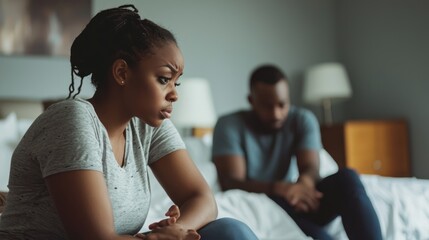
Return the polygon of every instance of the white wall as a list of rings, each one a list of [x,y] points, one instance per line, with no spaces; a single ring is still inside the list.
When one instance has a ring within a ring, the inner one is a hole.
[[[333,1],[329,0],[318,1],[306,0],[269,0],[265,1],[253,0],[219,0],[215,1],[205,0],[152,0],[150,1],[131,1],[138,8],[142,17],[148,18],[171,30],[176,36],[185,58],[185,68],[184,77],[205,77],[211,82],[216,112],[220,114],[246,107],[247,83],[250,71],[259,64],[269,62],[279,65],[291,77],[293,101],[300,103],[300,86],[301,72],[305,67],[321,61],[331,61],[336,59],[336,50],[335,46]],[[0,57],[0,98],[8,97],[46,99],[66,96],[70,79],[69,60],[63,58],[29,57]],[[104,0],[93,0],[93,12],[131,2],[129,1]],[[90,96],[93,90],[87,79],[82,96]]]

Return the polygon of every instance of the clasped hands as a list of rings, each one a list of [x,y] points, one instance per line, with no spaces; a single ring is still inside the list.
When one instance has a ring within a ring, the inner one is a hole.
[[[200,236],[196,230],[190,229],[185,229],[182,224],[176,223],[180,216],[180,208],[176,205],[172,205],[169,209],[165,214],[168,218],[162,220],[158,222],[153,223],[149,225],[150,233],[139,233],[133,236],[146,240],[199,240]]]
[[[276,182],[274,184],[274,194],[282,197],[298,212],[305,212],[303,213],[313,212],[318,210],[320,204],[320,200],[324,195],[316,189],[314,181],[311,177],[303,175],[299,177],[298,181],[296,183]]]

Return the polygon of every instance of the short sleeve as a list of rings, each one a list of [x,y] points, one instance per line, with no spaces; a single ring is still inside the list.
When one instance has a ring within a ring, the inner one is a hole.
[[[299,115],[297,120],[298,132],[298,140],[297,145],[299,150],[319,150],[322,148],[320,130],[319,124],[317,119],[313,113],[307,110],[302,109]]]
[[[164,156],[177,150],[186,148],[184,143],[176,128],[169,119],[165,119],[161,125],[153,130],[149,151],[149,155],[148,164],[150,164],[158,160]]]
[[[238,116],[234,115],[228,115],[230,116],[225,116],[219,119],[216,124],[213,135],[213,139],[212,156],[235,155],[244,156],[244,152],[241,146],[241,138],[240,129],[244,123],[240,123]]]
[[[32,127],[32,140],[31,153],[32,157],[38,161],[43,177],[62,172],[83,169],[96,170],[102,172],[102,168],[100,144],[93,116],[89,112],[86,106],[73,100],[69,100],[52,106],[40,116]]]

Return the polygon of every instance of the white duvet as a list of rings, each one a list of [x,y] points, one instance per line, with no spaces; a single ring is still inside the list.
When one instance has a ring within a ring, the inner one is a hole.
[[[361,179],[377,213],[382,230],[383,239],[390,240],[420,240],[429,239],[429,180],[424,180],[412,178],[393,178],[369,175],[362,175]],[[233,217],[247,224],[261,240],[309,239],[283,210],[269,198],[263,194],[250,193],[239,190],[232,190],[225,192],[219,191],[216,170],[212,163],[208,161],[210,152],[203,144],[186,140],[188,151],[214,192],[219,211],[219,217]],[[152,194],[152,205],[145,225],[141,230],[146,232],[149,224],[164,218],[164,213],[172,203],[153,176],[151,176]],[[336,239],[348,239],[342,226],[341,219],[339,217],[326,226],[327,231]],[[325,151],[321,156],[321,164],[329,165],[332,161]],[[327,175],[335,171],[334,167],[325,165],[323,175]]]
[[[392,178],[367,175],[363,175],[361,178],[368,194],[373,204],[381,224],[383,239],[402,240],[410,240],[429,239],[429,180],[420,180],[412,178]],[[309,239],[301,231],[287,214],[276,204],[263,194],[250,193],[239,190],[231,190],[226,192],[216,192],[215,197],[218,205],[219,213],[219,217],[232,217],[242,221],[248,225],[260,239],[270,240],[291,239]],[[165,195],[162,201],[159,200],[153,201],[153,206],[150,211],[147,221],[144,227],[145,231],[147,230],[147,225],[164,217],[164,213],[172,203]],[[348,239],[342,226],[341,219],[337,218],[325,228],[336,239]]]
[[[429,240],[429,180],[423,180],[412,178],[392,178],[376,176],[362,175],[361,179],[372,202],[379,218],[384,239],[391,240]],[[308,239],[285,212],[270,199],[264,195],[235,190],[224,192],[219,191],[216,169],[210,161],[210,144],[195,138],[184,139],[190,155],[214,192],[219,211],[219,217],[233,217],[246,223],[261,240],[291,239],[295,240]],[[19,138],[31,122],[27,121],[15,123],[16,117],[12,115],[0,122],[0,129],[5,133],[16,128],[16,132],[9,134],[3,134],[0,140],[0,190],[7,190],[6,186],[11,154]],[[147,231],[148,224],[164,218],[164,213],[172,203],[154,177],[151,174],[152,196],[152,205],[145,225],[141,231]],[[321,175],[327,175],[336,171],[337,167],[331,157],[325,152],[321,152]],[[336,239],[347,239],[339,217],[325,227]],[[292,180],[297,177],[297,169],[291,168],[290,176]]]

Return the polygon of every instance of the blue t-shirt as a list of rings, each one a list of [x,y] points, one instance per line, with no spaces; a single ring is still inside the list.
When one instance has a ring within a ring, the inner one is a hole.
[[[291,161],[292,156],[295,156],[298,150],[314,150],[318,151],[322,148],[319,125],[317,120],[313,113],[305,109],[291,106],[286,119],[282,128],[277,131],[270,133],[264,133],[255,129],[255,114],[251,111],[241,111],[226,115],[220,118],[216,124],[213,139],[213,143],[212,156],[238,155],[245,158],[247,166],[247,179],[264,181],[283,180],[287,180],[287,174]]]

